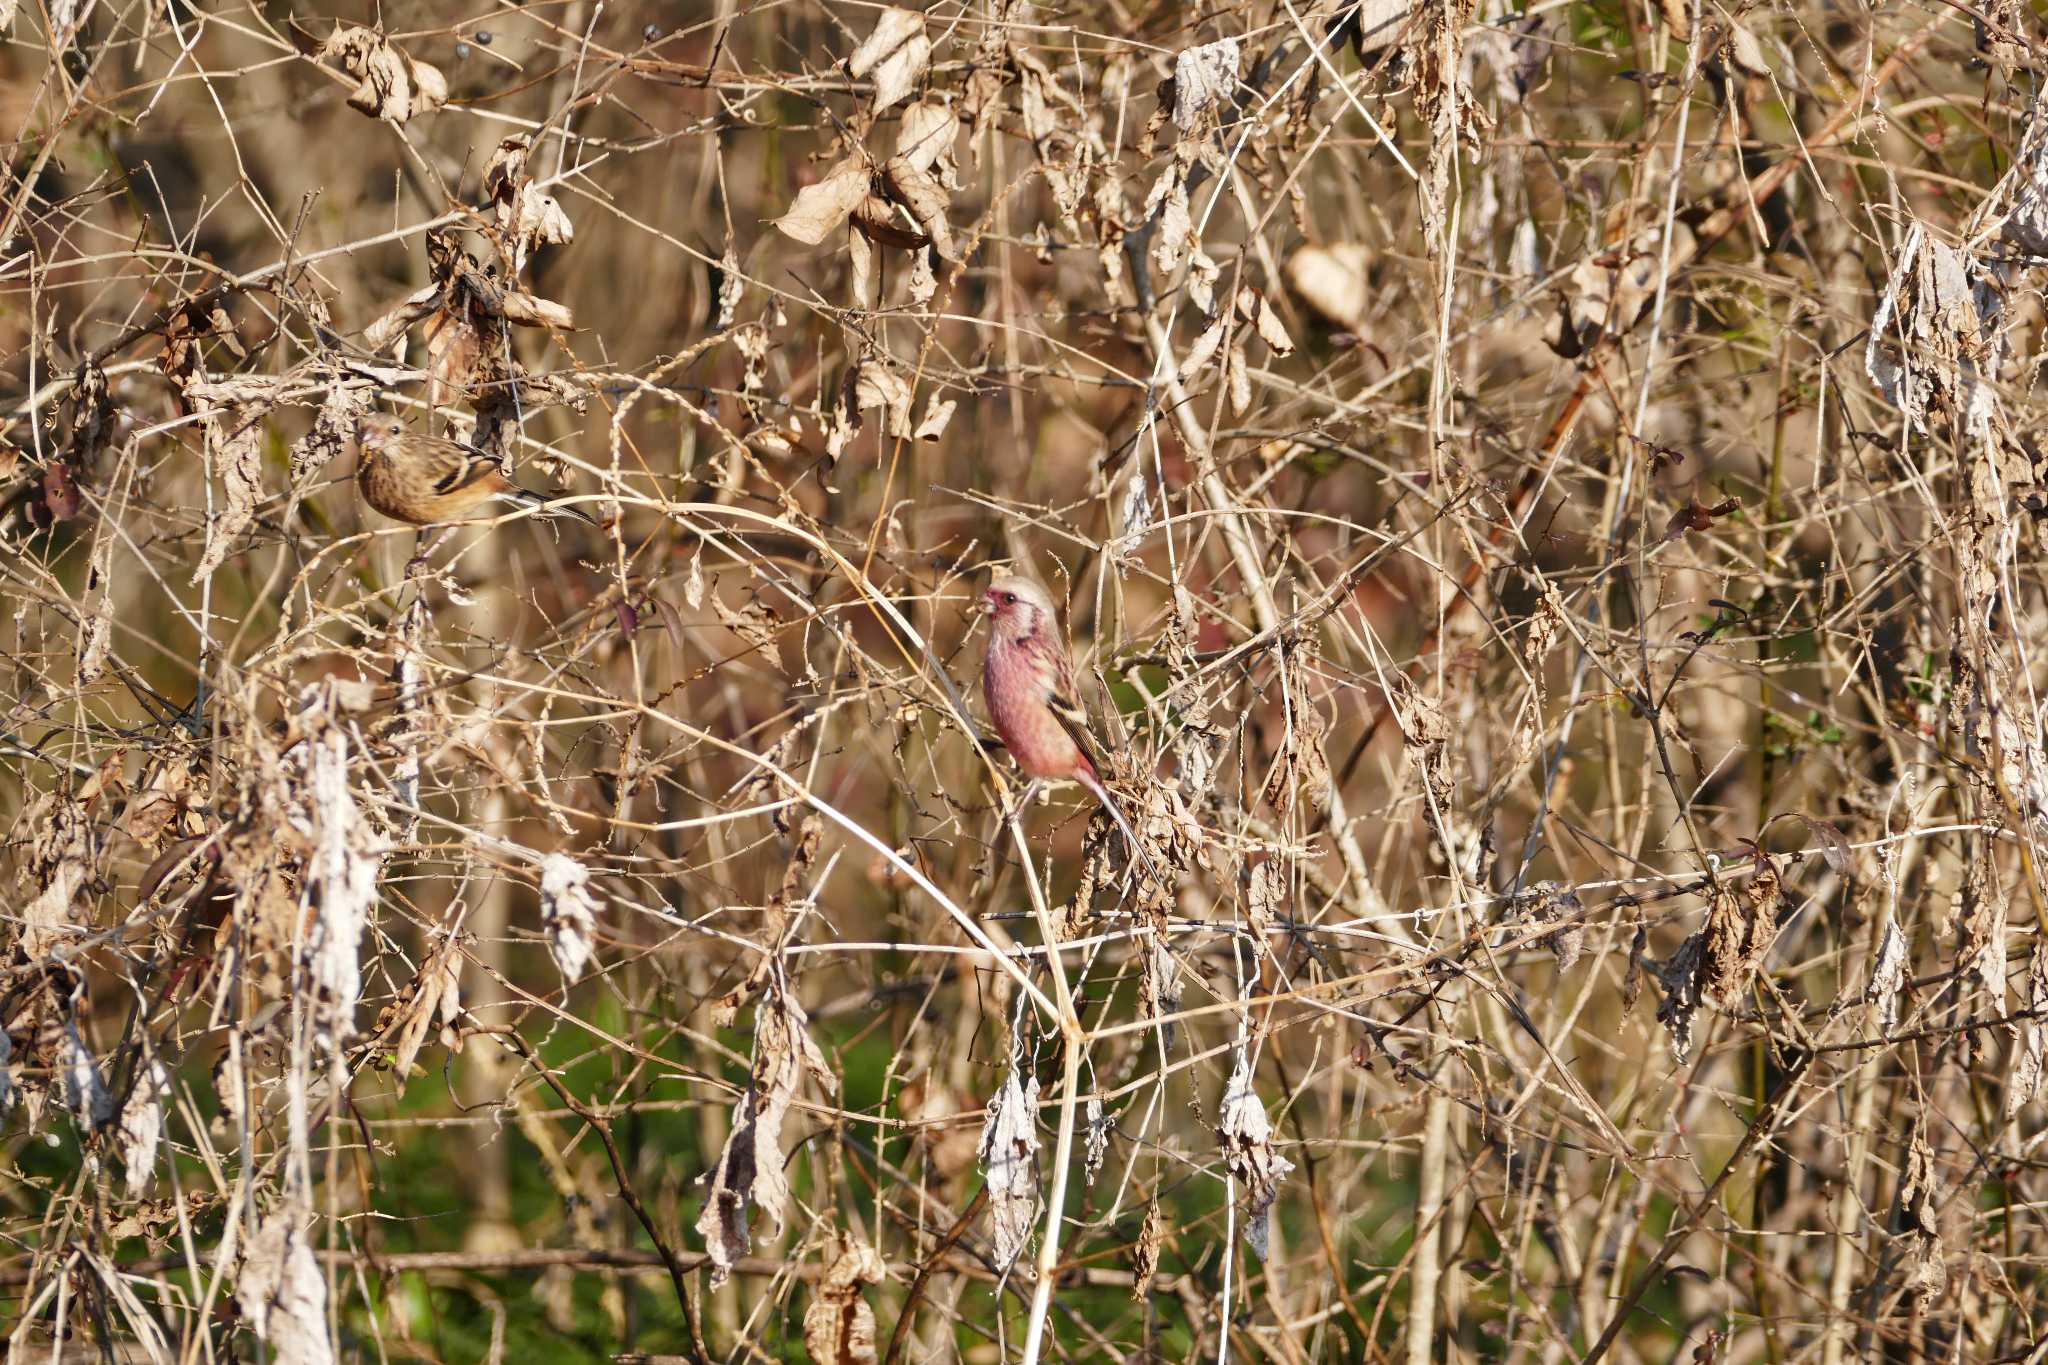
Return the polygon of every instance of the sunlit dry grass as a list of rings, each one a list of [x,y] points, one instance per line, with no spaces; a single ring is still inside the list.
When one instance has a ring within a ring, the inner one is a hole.
[[[981,6],[173,5],[0,2],[0,422],[0,807],[7,814],[3,1324],[11,1359],[545,1359],[1803,1361],[2032,1359],[2048,901],[2037,359],[2048,184],[2031,110],[2039,16],[2026,7],[1352,6]],[[1071,786],[1030,802],[982,707],[980,595],[998,565],[1038,578],[1060,606],[1109,778],[1144,854]],[[420,533],[360,504],[352,435],[371,412],[470,443],[595,526],[517,512]]]

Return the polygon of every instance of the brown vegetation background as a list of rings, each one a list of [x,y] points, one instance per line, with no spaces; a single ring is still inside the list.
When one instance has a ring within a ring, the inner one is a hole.
[[[2038,12],[2030,5],[1332,0],[706,4],[0,0],[0,819],[5,825],[0,1327],[11,1360],[541,1360],[2012,1361],[2039,1359],[2048,955],[2040,295],[2048,247]],[[1071,787],[1028,806],[979,706],[980,591],[1004,561],[1052,588],[1154,875]],[[421,535],[358,503],[349,434],[373,410],[473,442],[601,525],[512,516]]]

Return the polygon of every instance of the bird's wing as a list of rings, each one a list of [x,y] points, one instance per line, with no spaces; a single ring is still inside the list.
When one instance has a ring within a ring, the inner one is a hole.
[[[1046,698],[1048,707],[1086,759],[1099,770],[1100,766],[1087,710],[1078,700],[1081,694],[1071,663],[1064,650],[1055,646],[1051,652],[1054,665],[1051,685]]]
[[[491,491],[517,503],[538,508],[550,515],[568,515],[595,527],[597,521],[579,509],[557,505],[552,498],[506,479],[492,456],[478,448],[451,441],[436,442],[433,454],[434,488],[443,496],[455,494],[480,483],[489,484]]]
[[[435,442],[431,455],[434,490],[444,496],[457,493],[478,483],[502,477],[494,461],[483,452],[451,442]]]

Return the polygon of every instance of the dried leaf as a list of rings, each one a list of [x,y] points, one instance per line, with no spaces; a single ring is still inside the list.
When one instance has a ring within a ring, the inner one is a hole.
[[[41,965],[46,957],[72,937],[71,929],[76,923],[77,896],[90,874],[98,841],[92,821],[74,799],[53,793],[28,811],[25,824],[36,831],[30,855],[22,867],[21,884],[36,893],[24,910],[20,950],[30,964]]]
[[[876,290],[878,277],[876,248],[870,243],[874,234],[865,221],[875,200],[870,200],[855,221],[855,226],[862,230],[847,234],[849,266],[849,291],[852,307],[863,310],[875,307],[879,301]]]
[[[763,406],[756,400],[766,391],[769,339],[766,327],[759,324],[750,324],[738,328],[732,334],[732,341],[744,360],[742,383],[743,405],[748,418],[756,421],[763,420]]]
[[[1832,823],[1794,812],[1794,817],[1802,824],[1818,846],[1823,860],[1836,875],[1846,879],[1853,875],[1852,851],[1849,842],[1839,829]]]
[[[912,435],[910,411],[913,398],[909,383],[878,355],[870,354],[859,362],[853,378],[853,407],[855,411],[879,408],[885,411],[889,434],[897,438]]]
[[[335,62],[360,83],[347,102],[364,114],[397,124],[445,105],[449,94],[445,78],[436,67],[413,59],[375,30],[344,25],[327,38],[320,55]]]
[[[1248,367],[1242,341],[1233,340],[1232,344],[1226,349],[1224,366],[1226,386],[1233,415],[1241,417],[1249,410],[1252,396]]]
[[[1170,166],[1148,196],[1146,212],[1149,217],[1157,211],[1157,219],[1153,232],[1152,260],[1161,276],[1171,276],[1193,240],[1194,228],[1184,173],[1176,162]]]
[[[1645,316],[1655,295],[1664,255],[1661,228],[1649,206],[1637,204],[1638,221],[1652,220],[1626,239],[1606,245],[1575,267],[1560,296],[1560,309],[1546,338],[1559,355],[1572,358],[1595,346],[1603,337],[1627,332]],[[1694,238],[1691,228],[1681,220],[1672,222],[1671,260],[1684,261],[1692,255]]]
[[[805,1347],[815,1365],[870,1365],[877,1360],[876,1324],[873,1312],[861,1293],[862,1285],[881,1283],[887,1271],[877,1250],[864,1244],[847,1244],[817,1284],[804,1316]]]
[[[527,179],[527,167],[533,140],[530,134],[515,134],[500,141],[487,162],[481,174],[481,190],[498,212],[501,222],[511,207],[519,185]]]
[[[1215,309],[1214,286],[1220,277],[1221,267],[1204,251],[1197,247],[1190,254],[1188,270],[1184,286],[1188,296],[1205,316],[1213,316]]]
[[[119,1120],[117,1146],[123,1160],[126,1190],[130,1198],[141,1197],[147,1189],[154,1167],[164,1122],[164,1102],[170,1093],[170,1076],[160,1060],[152,1057],[139,1071]]]
[[[1685,506],[1676,510],[1667,521],[1664,532],[1665,541],[1676,539],[1689,532],[1705,533],[1712,530],[1716,520],[1740,510],[1741,498],[1731,497],[1711,506],[1702,503],[1696,494],[1691,494]]]
[[[1247,1244],[1262,1258],[1268,1253],[1271,1209],[1277,1198],[1279,1184],[1294,1166],[1276,1153],[1272,1147],[1270,1121],[1254,1088],[1247,1047],[1237,1047],[1232,1073],[1224,1092],[1217,1129],[1218,1143],[1228,1170],[1245,1185],[1244,1232]]]
[[[367,326],[363,333],[363,345],[372,352],[380,354],[401,343],[411,326],[433,314],[440,301],[442,290],[439,284],[430,284],[408,296]]]
[[[1152,499],[1149,479],[1142,460],[1133,460],[1131,464],[1131,471],[1121,511],[1121,519],[1126,537],[1137,538],[1152,525]]]
[[[337,382],[331,384],[308,432],[292,445],[289,454],[290,475],[295,486],[302,486],[302,481],[321,469],[351,444],[361,418],[371,409],[368,394]]]
[[[124,774],[127,746],[118,746],[105,754],[100,763],[76,788],[75,799],[90,811],[102,797],[124,795],[128,789]]]
[[[249,1088],[247,1070],[242,1064],[240,1050],[229,1049],[224,1051],[210,1071],[214,1093],[222,1114],[231,1122],[239,1126],[248,1115]]]
[[[52,486],[48,480],[61,470],[67,478],[75,478],[80,472],[92,468],[113,437],[119,418],[104,369],[90,360],[80,367],[65,406],[69,413],[71,430],[62,460],[52,461],[46,470],[45,499],[51,513],[60,521],[78,514],[76,486],[66,491]]]
[[[914,434],[917,440],[936,441],[941,439],[957,408],[957,400],[941,400],[936,390],[928,400],[926,411]]]
[[[1364,332],[1371,295],[1368,273],[1373,252],[1362,243],[1348,242],[1325,246],[1305,245],[1296,251],[1284,267],[1285,280],[1301,299],[1334,326],[1350,332]]]
[[[1255,938],[1264,942],[1289,908],[1288,881],[1285,867],[1277,856],[1269,855],[1249,870],[1245,900],[1248,920]]]
[[[906,225],[893,200],[881,194],[870,193],[853,213],[851,222],[859,237],[876,245],[911,251],[927,246],[931,240],[928,233]]]
[[[511,274],[515,277],[524,272],[533,252],[541,246],[567,243],[573,239],[573,224],[557,200],[537,187],[526,170],[532,141],[530,135],[520,134],[502,140],[483,172],[483,190],[492,203],[499,241]]]
[[[234,1292],[243,1318],[270,1349],[271,1358],[281,1365],[331,1365],[336,1358],[327,1334],[327,1286],[302,1225],[308,1215],[288,1205],[269,1214],[247,1246]]]
[[[1736,893],[1720,888],[1713,894],[1704,931],[1700,969],[1700,990],[1703,996],[1725,1006],[1736,1004],[1747,995],[1754,978],[1777,937],[1781,885],[1776,866],[1766,855],[1758,855],[1755,875]]]
[[[1406,40],[1413,26],[1410,21],[1417,7],[1416,0],[1365,0],[1352,12],[1345,13],[1341,29],[1349,31],[1354,51],[1363,64],[1371,68],[1377,59],[1376,55],[1399,46]]]
[[[455,939],[444,934],[421,964],[396,1021],[397,1034],[393,1046],[393,1070],[400,1079],[408,1077],[434,1023],[451,1024],[460,1013],[460,955]]]
[[[214,406],[208,402],[208,386],[196,382],[186,390],[188,398],[207,412],[205,443],[209,471],[220,481],[223,504],[209,521],[205,548],[189,581],[194,587],[208,579],[232,551],[237,541],[254,521],[256,506],[262,496],[261,469],[262,411],[239,405]]]
[[[1648,969],[1658,982],[1664,998],[1657,1011],[1657,1021],[1665,1024],[1670,1033],[1674,1056],[1682,1065],[1689,1056],[1695,1020],[1702,1003],[1700,972],[1704,933],[1688,937],[1668,961],[1648,964]]]
[[[2026,119],[2020,148],[2010,174],[2015,185],[2011,207],[2001,227],[2002,237],[2032,257],[2048,257],[2048,120],[2037,116]]]
[[[1134,1281],[1132,1295],[1134,1301],[1143,1302],[1149,1296],[1157,1271],[1160,1253],[1164,1240],[1165,1219],[1156,1196],[1148,1206],[1146,1217],[1133,1252]]]
[[[864,165],[855,157],[840,162],[819,181],[800,190],[790,208],[774,225],[788,237],[808,245],[818,246],[843,226],[852,214],[870,195],[870,176]]]
[[[1152,937],[1144,958],[1144,975],[1142,981],[1142,997],[1146,1015],[1155,1021],[1170,1020],[1180,1009],[1182,995],[1179,966],[1161,934]],[[1163,1030],[1165,1047],[1171,1049],[1176,1026],[1171,1022],[1165,1022]]]
[[[107,1089],[96,1060],[82,1036],[75,1016],[67,1016],[64,1023],[59,1066],[66,1105],[83,1130],[91,1131],[106,1123],[113,1115],[113,1099]]]
[[[957,258],[947,214],[951,197],[934,174],[902,158],[892,158],[883,168],[883,184],[890,197],[903,205],[928,236],[930,243],[942,258],[951,261]]]
[[[1106,1159],[1109,1137],[1115,1126],[1114,1120],[1108,1115],[1099,1096],[1090,1096],[1084,1107],[1084,1183],[1091,1188]]]
[[[1973,48],[2010,83],[2016,71],[2031,66],[2033,43],[2028,35],[2032,12],[2019,0],[1988,0],[1972,12]]]
[[[1217,104],[1227,102],[1233,95],[1242,61],[1240,42],[1233,37],[1182,51],[1176,59],[1174,82],[1174,122],[1183,131],[1193,131],[1203,113]]]
[[[1561,927],[1538,941],[1539,945],[1550,950],[1555,956],[1559,972],[1568,971],[1582,955],[1585,936],[1582,900],[1570,886],[1554,881],[1539,881],[1528,888],[1518,902],[1517,909],[1535,924],[1563,922]]]
[[[427,320],[422,335],[428,358],[428,402],[435,407],[451,405],[465,399],[483,354],[483,343],[478,329],[466,311],[458,312],[444,307],[435,311]]]
[[[1908,944],[1894,919],[1887,918],[1881,936],[1871,978],[1863,994],[1863,1000],[1874,1004],[1879,1034],[1888,1034],[1897,1024],[1908,962]]]
[[[847,75],[859,80],[873,73],[873,112],[879,115],[910,95],[929,63],[932,51],[923,14],[891,7],[880,14],[875,27],[843,65]]]
[[[390,845],[370,827],[350,791],[348,779],[349,741],[343,728],[314,713],[309,728],[316,729],[303,746],[308,780],[303,799],[291,818],[311,844],[305,874],[307,897],[316,912],[305,933],[300,966],[311,993],[318,1036],[337,1050],[356,1033],[355,1014],[361,988],[360,944],[375,907],[383,857]]]
[[[1292,353],[1293,343],[1283,325],[1261,290],[1247,286],[1240,289],[1236,301],[1239,314],[1252,323],[1260,336],[1276,356],[1284,357]]]
[[[552,853],[542,860],[540,893],[543,931],[547,937],[549,949],[566,986],[580,979],[592,955],[599,903],[589,884],[589,872],[582,864],[562,853]]]
[[[40,482],[40,501],[39,508],[48,524],[67,522],[76,518],[82,509],[83,500],[77,485],[76,476],[69,462],[62,459],[53,459],[47,464]]]
[[[1036,1220],[1037,1194],[1033,1168],[1039,1141],[1035,1131],[1038,1084],[1035,1076],[1019,1077],[1020,1065],[1013,1059],[1008,1076],[990,1103],[980,1145],[980,1161],[988,1194],[995,1263],[1000,1270],[1008,1270],[1026,1245]]]
[[[506,321],[521,325],[558,330],[569,330],[574,328],[574,312],[566,305],[519,291],[506,291],[498,300],[501,315]]]
[[[2044,1060],[2048,1060],[2048,940],[2037,936],[2028,962],[2026,1010],[2032,1017],[2022,1020],[2011,1028],[2012,1050],[2009,1081],[2002,1115],[2009,1120],[2028,1104],[2039,1097],[2044,1076]]]
[[[1902,1227],[1900,1235],[1906,1244],[1904,1283],[1918,1298],[1926,1299],[1941,1293],[1947,1286],[1945,1250],[1940,1233],[1939,1212],[1942,1201],[1941,1181],[1932,1151],[1925,1134],[1926,1123],[1924,1117],[1915,1122],[1910,1139],[1898,1200]]]
[[[110,575],[110,563],[115,537],[111,527],[102,526],[95,534],[87,566],[85,592],[81,612],[76,678],[80,688],[90,684],[103,673],[109,648],[113,615]]]
[[[1205,367],[1218,351],[1230,327],[1230,318],[1226,315],[1220,315],[1201,333],[1182,360],[1179,377],[1183,383],[1189,382]]]
[[[1298,797],[1305,797],[1314,811],[1327,810],[1333,789],[1333,779],[1324,745],[1328,725],[1311,697],[1312,644],[1306,639],[1297,642],[1286,654],[1285,730],[1263,794],[1276,810],[1289,810]],[[1412,724],[1419,724],[1420,706],[1435,714],[1434,704],[1409,690],[1409,710],[1403,712],[1397,702],[1397,715],[1405,733]],[[1439,755],[1448,745],[1448,727],[1443,727],[1443,738],[1434,745]],[[1437,713],[1435,724],[1442,726],[1441,716]]]
[[[905,43],[925,31],[925,19],[921,13],[889,7],[880,13],[869,35],[843,63],[846,74],[856,79],[862,79]]]
[[[738,306],[743,299],[746,281],[736,254],[729,242],[720,259],[717,272],[718,284],[716,297],[717,309],[713,324],[714,331],[725,331],[735,323]]]
[[[1753,32],[1740,23],[1731,23],[1728,38],[1723,49],[1729,64],[1743,75],[1768,79],[1773,73],[1766,60],[1762,45]]]
[[[1078,235],[1081,230],[1077,215],[1086,196],[1086,184],[1098,142],[1074,134],[1091,123],[1091,113],[1073,96],[1066,91],[1044,59],[1028,45],[1013,42],[1006,47],[1009,60],[1018,75],[1022,121],[1039,159],[1039,167],[1054,201],[1061,226]]]
[[[894,160],[937,175],[942,184],[958,189],[953,145],[960,123],[949,108],[935,100],[924,100],[906,107],[900,119]]]
[[[789,1193],[781,1141],[781,1127],[806,1075],[829,1093],[835,1086],[833,1074],[807,1029],[808,1017],[773,977],[757,1009],[751,1083],[736,1109],[730,1134],[716,1166],[705,1178],[710,1187],[696,1225],[712,1261],[711,1283],[723,1283],[735,1262],[751,1248],[748,1208],[757,1206],[782,1232]]]
[[[934,262],[934,252],[929,246],[914,252],[907,287],[908,298],[913,305],[920,306],[927,304],[937,295],[938,283]]]
[[[1902,411],[1912,426],[1925,430],[1929,418],[1937,409],[1955,412],[1972,433],[1980,436],[1988,429],[1996,397],[1987,380],[1994,378],[2006,347],[2001,292],[1994,278],[1974,256],[1932,238],[1917,220],[1908,234],[1867,335],[1865,369],[1887,399]]]

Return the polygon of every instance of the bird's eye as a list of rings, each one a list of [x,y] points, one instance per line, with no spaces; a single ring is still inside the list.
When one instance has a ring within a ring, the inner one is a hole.
[[[1016,605],[1019,599],[1015,593],[1005,593],[1002,598],[1006,605]]]

